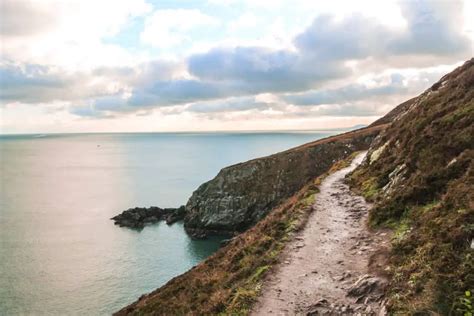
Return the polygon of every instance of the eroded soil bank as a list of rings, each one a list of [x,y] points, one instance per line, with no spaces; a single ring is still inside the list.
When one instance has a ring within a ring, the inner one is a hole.
[[[383,277],[384,255],[389,245],[387,231],[371,232],[367,230],[366,222],[370,205],[361,197],[354,194],[344,182],[345,176],[360,164],[366,153],[362,153],[355,158],[351,165],[330,175],[322,182],[314,204],[314,209],[305,228],[287,245],[280,264],[270,273],[263,286],[262,293],[252,312],[253,315],[321,315],[328,314],[337,315],[342,314],[353,315],[384,314],[383,301],[383,293],[387,282]]]

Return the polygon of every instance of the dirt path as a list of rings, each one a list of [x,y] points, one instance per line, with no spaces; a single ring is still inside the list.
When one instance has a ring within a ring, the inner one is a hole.
[[[322,315],[326,314],[337,315],[373,315],[384,314],[381,305],[381,298],[386,282],[383,278],[369,274],[369,270],[373,273],[376,269],[383,270],[383,264],[377,259],[383,257],[383,250],[388,244],[387,232],[369,233],[366,228],[367,213],[369,206],[362,197],[354,195],[343,181],[346,174],[353,170],[363,159],[365,154],[360,154],[354,159],[351,166],[331,174],[322,183],[314,205],[314,209],[304,230],[297,235],[287,246],[282,261],[267,279],[262,290],[262,294],[251,315]],[[371,265],[369,269],[369,260],[372,256]]]

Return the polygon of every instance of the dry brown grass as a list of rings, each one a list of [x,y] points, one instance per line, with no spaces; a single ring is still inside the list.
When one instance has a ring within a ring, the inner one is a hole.
[[[259,295],[262,279],[278,261],[279,256],[285,245],[297,231],[303,228],[312,210],[312,205],[318,190],[318,186],[324,177],[333,172],[348,166],[356,154],[352,155],[343,161],[336,162],[330,170],[323,175],[311,181],[295,195],[270,212],[265,219],[261,221],[252,228],[236,237],[233,241],[199,265],[184,274],[173,279],[161,288],[147,295],[141,297],[140,300],[118,312],[117,315],[144,315],[148,314],[157,315],[246,315]]]
[[[317,188],[313,184],[309,184],[294,196],[272,211],[266,218],[244,233],[236,237],[233,241],[202,263],[184,274],[173,279],[163,287],[143,297],[137,302],[118,313],[137,315],[145,314],[168,315],[184,314],[189,315],[224,314],[244,314],[248,311],[259,292],[260,286],[260,280],[273,264],[277,262],[278,256],[291,234],[302,227],[311,210],[311,205],[307,204],[309,198],[314,197]]]
[[[415,101],[420,103],[399,120],[396,121],[381,134],[377,144],[389,144],[376,162],[357,169],[352,175],[352,185],[366,196],[377,202],[370,215],[371,224],[394,228],[393,250],[391,256],[391,272],[392,280],[389,292],[389,302],[392,312],[421,315],[430,314],[462,314],[459,303],[465,292],[474,290],[474,254],[469,244],[474,237],[474,59],[441,80],[448,80],[443,88],[440,83],[434,85],[430,93]],[[389,173],[402,164],[406,165],[406,176],[388,197],[381,193],[381,188],[389,182]]]

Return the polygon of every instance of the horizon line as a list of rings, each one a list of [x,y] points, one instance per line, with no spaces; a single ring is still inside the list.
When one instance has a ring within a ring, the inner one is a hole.
[[[365,124],[358,124],[353,126],[347,127],[321,128],[315,129],[265,129],[257,130],[259,129],[251,130],[199,130],[165,131],[119,131],[101,132],[97,131],[87,132],[37,132],[15,133],[0,133],[0,137],[5,136],[17,136],[40,135],[60,135],[69,134],[73,135],[82,134],[169,134],[180,133],[184,134],[191,133],[241,133],[264,132],[306,132],[329,131],[357,129],[369,126]]]

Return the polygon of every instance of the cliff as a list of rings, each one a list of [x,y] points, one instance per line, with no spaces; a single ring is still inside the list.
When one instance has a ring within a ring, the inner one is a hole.
[[[375,136],[384,125],[377,125],[370,127],[320,140],[276,154],[227,167],[221,170],[215,178],[201,185],[192,195],[186,205],[185,227],[188,233],[196,237],[203,237],[208,233],[225,234],[231,234],[244,231],[259,221],[273,208],[298,191],[313,178],[322,174],[328,170],[334,162],[345,158],[355,151],[367,149]]]
[[[268,271],[278,262],[279,257],[287,242],[299,231],[304,227],[307,220],[313,209],[312,205],[318,190],[318,186],[325,174],[317,178],[312,179],[300,190],[295,194],[270,211],[268,215],[251,228],[235,237],[225,246],[201,263],[187,272],[170,280],[166,285],[148,294],[141,296],[137,301],[117,312],[116,315],[247,315],[259,294],[263,278]],[[352,159],[352,155],[346,160],[339,161],[333,165],[329,173],[347,166]]]
[[[239,174],[239,168],[246,170],[260,164],[273,166],[270,170],[254,170],[254,174],[241,171],[244,176],[235,181],[240,185],[228,186],[235,192],[249,192],[253,189],[244,188],[243,178],[250,180],[256,193],[251,193],[254,197],[260,188],[266,190],[264,194],[274,194],[266,187],[279,187],[283,185],[274,183],[279,174],[286,173],[283,181],[293,181],[294,189],[298,185],[303,186],[293,194],[285,198],[281,197],[281,202],[271,202],[274,207],[259,215],[264,217],[249,229],[232,239],[229,243],[196,267],[170,281],[162,287],[141,297],[134,303],[118,311],[116,315],[183,315],[246,314],[259,294],[262,279],[267,271],[279,260],[279,256],[285,245],[294,233],[303,228],[312,208],[314,197],[318,190],[317,186],[326,173],[347,166],[348,162],[342,158],[351,159],[355,150],[367,149],[374,138],[387,125],[378,125],[319,140],[284,152],[233,166],[223,169],[216,178],[200,187],[191,200],[197,197],[208,199],[203,194],[207,187],[219,197],[227,196],[225,192],[220,192],[216,187],[228,187],[220,182],[224,177],[231,177],[233,173]],[[300,173],[301,167],[310,168],[311,164],[318,170],[312,178],[309,170]],[[277,167],[285,168],[284,172],[279,173]],[[232,208],[225,211],[232,214]],[[253,221],[243,221],[249,224]],[[296,170],[289,170],[290,166]]]
[[[352,185],[368,199],[374,201],[375,205],[370,214],[370,221],[373,226],[385,226],[395,230],[392,245],[390,272],[392,279],[388,295],[388,301],[391,311],[406,314],[457,314],[462,315],[472,309],[467,303],[474,288],[473,240],[474,236],[474,171],[473,167],[474,145],[474,58],[442,78],[427,91],[393,111],[393,123],[376,138],[363,165],[356,170],[351,177]]]

